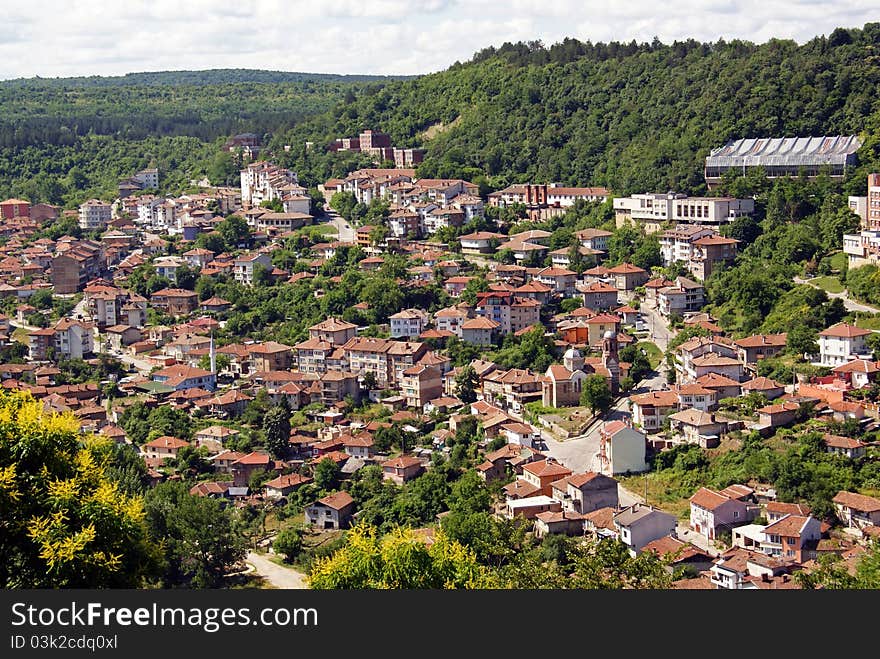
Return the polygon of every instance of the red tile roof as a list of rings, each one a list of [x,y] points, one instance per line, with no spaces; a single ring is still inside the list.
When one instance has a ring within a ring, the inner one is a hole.
[[[852,338],[860,336],[865,336],[871,334],[871,331],[866,329],[862,329],[846,323],[838,323],[826,329],[819,333],[820,336],[825,336],[841,338]]]
[[[833,502],[862,512],[875,512],[880,511],[880,500],[875,498],[846,491],[841,491],[833,498]]]

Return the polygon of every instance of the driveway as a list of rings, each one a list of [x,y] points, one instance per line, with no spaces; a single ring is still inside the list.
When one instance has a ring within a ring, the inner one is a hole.
[[[249,551],[246,558],[246,562],[254,566],[256,573],[265,578],[274,588],[283,589],[307,589],[306,576],[299,572],[293,569],[280,566],[269,560],[266,556]]]

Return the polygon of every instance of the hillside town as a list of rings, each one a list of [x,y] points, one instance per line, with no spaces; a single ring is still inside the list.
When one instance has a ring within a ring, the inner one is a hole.
[[[472,472],[492,495],[492,515],[524,524],[534,537],[615,538],[634,556],[650,551],[665,561],[676,589],[791,589],[831,553],[852,566],[880,534],[880,498],[843,486],[818,503],[771,479],[695,484],[683,497],[662,491],[651,474],[692,460],[704,466],[755,443],[813,441],[840,465],[876,462],[880,377],[878,330],[863,323],[837,300],[835,318],[808,340],[788,332],[742,334],[706,311],[710,283],[738,261],[742,242],[728,228],[755,216],[755,199],[650,191],[624,196],[602,187],[524,181],[491,192],[472,180],[419,177],[424,149],[395,147],[386,133],[366,128],[355,137],[339,137],[327,150],[368,154],[379,166],[354,170],[310,189],[295,172],[276,164],[252,133],[235,136],[224,148],[246,150],[238,187],[204,185],[177,197],[160,193],[162,172],[150,167],[120,181],[117,199],[89,199],[73,210],[16,198],[1,202],[0,375],[5,390],[28,391],[48,411],[73,414],[83,431],[135,449],[152,484],[183,480],[194,494],[240,509],[279,510],[296,501],[307,533],[327,537],[375,515],[356,492],[367,472],[401,489],[436,470],[444,459]],[[861,143],[855,135],[732,141],[709,152],[704,172],[713,194],[728,170],[774,163],[761,171],[769,177],[843,175]],[[840,249],[850,269],[880,262],[880,174],[871,173],[866,197],[848,198],[861,231],[844,235]],[[428,537],[449,511],[440,511],[423,528]]]

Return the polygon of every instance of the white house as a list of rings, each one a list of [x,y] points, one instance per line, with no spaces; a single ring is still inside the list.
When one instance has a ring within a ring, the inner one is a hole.
[[[838,323],[826,329],[819,333],[819,344],[820,358],[819,363],[824,366],[835,367],[859,358],[872,359],[872,351],[865,345],[865,337],[871,334],[870,330],[860,328],[844,323]]]
[[[254,277],[255,266],[259,264],[271,271],[272,265],[269,255],[262,253],[252,253],[241,256],[235,259],[233,272],[235,281],[247,285],[253,285]]]
[[[509,444],[516,444],[531,448],[541,437],[540,432],[528,424],[519,422],[514,422],[501,425],[500,433],[506,437]]]
[[[417,339],[424,329],[427,319],[426,313],[417,309],[405,309],[390,316],[390,337],[394,338]]]
[[[617,530],[619,539],[629,548],[631,554],[635,555],[648,543],[673,533],[677,524],[676,517],[647,505],[637,503],[622,509],[614,514],[613,522]]]
[[[94,345],[92,328],[66,318],[64,318],[54,325],[55,334],[54,339],[55,347],[60,356],[70,359],[81,359],[94,351]]]
[[[464,235],[459,237],[461,248],[463,253],[490,253],[494,251],[493,245],[506,238],[506,235],[490,232],[478,232]]]
[[[621,421],[617,420],[605,424],[600,433],[600,463],[602,473],[608,475],[623,474],[629,472],[647,472],[648,466],[645,459],[647,442],[645,434]]]
[[[752,506],[739,499],[734,498],[726,494],[702,487],[690,498],[690,528],[711,540],[715,538],[720,530],[730,530],[734,527],[750,523],[759,513],[757,506]]]
[[[177,283],[176,275],[178,268],[187,264],[186,260],[177,256],[162,256],[154,259],[153,266],[158,276],[166,278],[173,283]]]

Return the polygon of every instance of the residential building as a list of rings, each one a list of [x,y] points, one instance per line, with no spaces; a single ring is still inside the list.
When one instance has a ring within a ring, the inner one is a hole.
[[[313,478],[296,473],[282,475],[275,478],[264,483],[264,495],[267,500],[278,500],[287,496],[301,487],[312,482]]]
[[[751,393],[760,393],[766,396],[768,400],[773,400],[782,396],[785,394],[785,389],[783,384],[766,377],[758,377],[751,380],[744,382],[740,385],[741,389],[741,395],[745,396]],[[731,396],[722,396],[718,399],[725,397]]]
[[[112,208],[111,204],[95,199],[90,199],[79,206],[79,227],[84,231],[94,231],[98,230],[103,231],[111,220],[112,214]]]
[[[328,371],[320,376],[321,403],[327,407],[344,400],[349,396],[356,401],[360,401],[361,393],[357,376],[351,372],[335,371]]]
[[[172,365],[159,370],[152,374],[152,380],[165,385],[179,391],[192,388],[201,388],[212,392],[216,387],[216,377],[214,373],[201,369],[184,365]]]
[[[327,371],[327,358],[334,350],[332,344],[326,341],[314,338],[311,338],[297,344],[293,347],[296,352],[297,366],[299,371],[306,373],[323,373]]]
[[[880,526],[880,499],[851,492],[841,491],[832,499],[840,521],[848,528],[854,528],[863,529],[869,526]]]
[[[658,309],[661,314],[667,318],[673,315],[683,315],[689,312],[699,311],[705,305],[705,291],[703,285],[684,277],[677,277],[673,286],[657,290]]]
[[[665,266],[670,266],[674,263],[680,263],[687,266],[693,259],[696,249],[694,243],[701,238],[718,235],[712,227],[690,224],[682,224],[661,233],[659,241],[661,253]]]
[[[618,288],[602,281],[596,281],[578,289],[583,295],[585,307],[590,309],[599,310],[609,310],[618,306]]]
[[[270,454],[260,451],[254,451],[241,457],[230,465],[229,469],[233,476],[233,482],[235,487],[247,487],[253,474],[258,471],[275,472],[277,469],[277,463],[271,459]]]
[[[54,347],[59,358],[72,359],[81,359],[92,354],[94,349],[93,332],[93,326],[65,318],[61,318],[52,328],[54,332]]]
[[[356,336],[357,325],[334,317],[330,317],[325,320],[309,328],[309,333],[310,339],[326,342],[335,347],[340,347]]]
[[[677,525],[677,519],[672,515],[645,504],[636,503],[621,509],[613,515],[613,522],[621,542],[627,546],[630,552],[634,557],[647,544],[658,539],[673,534]]]
[[[535,519],[538,515],[549,512],[551,513],[560,512],[562,507],[560,502],[548,496],[541,494],[519,498],[507,498],[505,515],[509,519],[513,519],[517,517],[521,517],[525,519]]]
[[[198,305],[198,295],[193,291],[182,289],[167,288],[154,292],[150,299],[150,305],[162,312],[175,317],[180,316],[188,315],[194,311]]]
[[[541,303],[533,299],[516,297],[513,293],[489,291],[477,294],[476,315],[495,321],[499,324],[498,331],[502,334],[514,333],[536,324],[540,322],[540,313]]]
[[[863,457],[866,453],[866,444],[858,439],[835,435],[825,434],[823,438],[826,447],[826,451],[833,454],[842,455],[851,459],[857,459]]]
[[[868,385],[877,380],[880,373],[880,365],[876,362],[863,359],[857,359],[835,367],[832,370],[835,376],[845,388],[859,389]]]
[[[177,282],[177,269],[187,265],[187,261],[181,257],[173,256],[163,256],[153,259],[153,266],[157,276],[166,278],[173,283]]]
[[[678,406],[679,410],[683,410],[693,408],[703,412],[707,412],[716,408],[717,404],[716,392],[712,389],[707,388],[697,382],[693,383],[680,385],[672,385],[671,389],[678,396]]]
[[[498,332],[500,331],[501,326],[500,322],[484,317],[464,320],[457,328],[461,339],[466,343],[482,346],[492,345]]]
[[[739,240],[718,235],[712,235],[703,237],[695,241],[693,254],[688,264],[688,269],[695,278],[701,281],[708,279],[714,270],[733,263],[737,255]]]
[[[503,234],[483,231],[459,236],[462,254],[492,254],[495,250],[497,245],[507,237]]]
[[[407,406],[421,408],[430,401],[439,397],[444,393],[440,369],[422,364],[418,364],[402,371],[400,379],[401,394],[405,397]]]
[[[285,210],[281,212],[267,212],[255,216],[254,225],[256,230],[270,232],[270,235],[285,234],[313,223],[314,217],[308,213],[309,205],[309,198],[302,196],[284,197]]]
[[[779,334],[757,334],[735,341],[739,351],[739,359],[746,364],[752,365],[756,365],[759,360],[773,357],[785,350],[787,338],[787,333],[781,333]]]
[[[390,330],[390,338],[396,338],[417,339],[424,329],[427,322],[427,316],[426,312],[416,309],[406,309],[389,316]]]
[[[610,276],[614,278],[616,288],[620,291],[631,291],[645,283],[648,279],[648,275],[645,270],[629,263],[623,263],[608,270]]]
[[[609,237],[613,235],[612,232],[600,229],[591,228],[578,231],[574,234],[582,246],[588,249],[603,252],[607,252],[607,241]]]
[[[632,412],[633,423],[647,432],[656,432],[662,429],[666,417],[678,411],[679,398],[674,391],[653,391],[642,394],[630,396],[630,405]]]
[[[176,459],[179,451],[184,447],[190,446],[189,442],[172,436],[161,436],[142,445],[141,452],[144,457],[150,459]]]
[[[532,447],[535,443],[541,439],[541,433],[529,424],[518,422],[509,422],[501,425],[499,434],[507,440],[508,444],[515,444],[528,447]]]
[[[692,382],[709,373],[721,374],[737,381],[741,381],[742,363],[737,360],[738,348],[732,341],[719,337],[695,337],[680,345],[675,352],[675,368],[680,381]],[[718,362],[711,360],[703,360],[697,363],[700,358],[706,356],[716,358],[725,358],[730,361]]]
[[[101,245],[90,241],[77,241],[65,244],[66,249],[54,256],[51,263],[52,275],[52,281],[54,292],[63,294],[76,293],[83,289],[90,280],[100,276],[106,267],[106,256]]]
[[[305,519],[306,523],[321,530],[336,530],[345,529],[350,525],[355,507],[354,499],[344,490],[321,498],[305,508]]]
[[[396,458],[381,463],[383,474],[383,479],[390,480],[401,485],[419,476],[425,471],[420,460],[412,456],[403,455]]]
[[[554,292],[566,296],[572,295],[575,291],[575,285],[577,278],[577,273],[566,268],[554,267],[548,267],[540,270],[534,275],[534,279],[546,285],[551,287]]]
[[[199,269],[203,268],[214,259],[215,253],[210,250],[202,248],[194,248],[183,253],[182,256],[184,260],[190,267]]]
[[[529,463],[523,466],[521,477],[524,481],[537,489],[537,493],[549,497],[552,493],[552,484],[562,479],[572,475],[572,471],[554,460],[548,459],[538,461]]]
[[[718,445],[721,437],[726,428],[726,423],[716,420],[713,414],[690,408],[670,415],[670,428],[675,438],[675,443],[697,444],[703,448],[712,448]]]
[[[299,186],[296,174],[286,169],[265,161],[259,161],[248,164],[246,168],[240,172],[242,204],[247,208],[259,207],[263,201],[269,201],[280,199],[293,192],[306,193],[305,189]]]
[[[618,483],[615,479],[596,472],[586,472],[568,476],[552,483],[551,488],[552,497],[560,501],[564,511],[585,514],[605,507],[618,508]]]
[[[763,531],[764,538],[760,548],[768,555],[781,557],[786,560],[792,560],[798,563],[802,563],[816,558],[816,547],[821,535],[821,526],[819,521],[811,516],[787,515],[779,520],[768,524]]]
[[[710,540],[717,538],[720,532],[730,530],[734,527],[751,523],[761,513],[759,508],[746,502],[723,493],[702,487],[690,498],[690,528]]]
[[[820,358],[819,363],[824,366],[835,367],[859,358],[866,359],[872,359],[872,352],[865,343],[865,337],[871,334],[870,330],[864,329],[845,323],[838,323],[826,329],[819,333],[819,346]]]
[[[645,434],[619,420],[604,423],[600,433],[599,463],[602,473],[611,476],[619,474],[636,473],[647,471],[646,453],[647,445]]]
[[[282,371],[290,369],[293,361],[293,349],[289,346],[275,342],[269,341],[270,342],[258,343],[248,346],[249,356],[255,372]]]
[[[528,370],[522,369],[498,370],[496,369],[482,375],[483,391],[483,398],[489,405],[496,405],[503,409],[511,410],[516,413],[521,413],[526,403],[540,400],[542,396],[542,383],[540,377]]]
[[[233,273],[234,279],[239,283],[247,285],[253,285],[254,281],[254,272],[258,265],[265,269],[271,271],[273,268],[270,256],[268,254],[260,252],[256,252],[243,255],[235,259]]]

